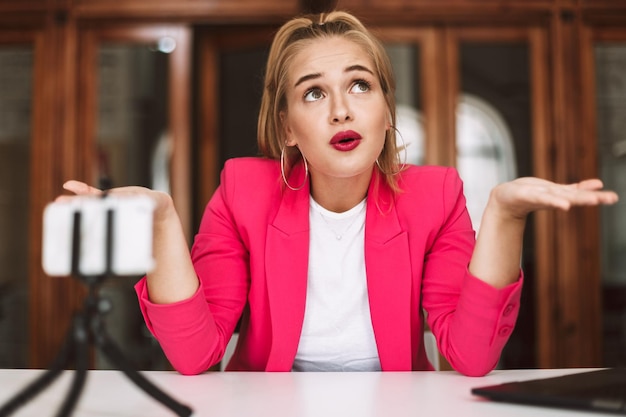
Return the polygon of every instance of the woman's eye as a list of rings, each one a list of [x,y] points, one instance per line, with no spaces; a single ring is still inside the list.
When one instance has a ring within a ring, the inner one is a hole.
[[[304,100],[307,101],[316,101],[323,98],[323,94],[321,90],[318,88],[314,88],[307,91],[304,96]]]
[[[356,93],[362,93],[366,92],[370,90],[370,85],[367,81],[361,80],[355,82],[351,90],[351,92]]]

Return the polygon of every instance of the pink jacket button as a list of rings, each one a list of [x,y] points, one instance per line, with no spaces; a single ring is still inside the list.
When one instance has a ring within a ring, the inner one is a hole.
[[[499,329],[498,334],[500,336],[505,337],[509,335],[511,333],[512,329],[510,326],[504,326]]]
[[[508,304],[505,308],[503,312],[503,316],[508,316],[512,313],[514,309],[514,305],[512,304]]]

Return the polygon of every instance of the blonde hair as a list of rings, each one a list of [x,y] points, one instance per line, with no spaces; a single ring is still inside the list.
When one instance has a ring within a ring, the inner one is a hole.
[[[316,15],[310,15],[294,18],[283,25],[276,34],[271,46],[267,63],[263,93],[258,122],[258,146],[262,154],[268,158],[279,159],[285,145],[285,135],[280,117],[281,111],[285,111],[287,107],[286,95],[288,86],[288,77],[290,66],[297,53],[314,40],[335,37],[342,37],[359,45],[368,53],[374,65],[374,71],[379,80],[389,113],[391,128],[387,130],[383,149],[377,160],[377,165],[387,184],[397,192],[398,187],[395,175],[402,169],[396,144],[396,133],[393,127],[396,123],[395,98],[395,81],[390,60],[379,40],[354,16],[346,12],[336,11]],[[292,165],[303,156],[293,147],[286,147],[285,154],[288,165]]]

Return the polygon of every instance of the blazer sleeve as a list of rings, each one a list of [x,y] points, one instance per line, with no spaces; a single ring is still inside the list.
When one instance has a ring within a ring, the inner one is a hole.
[[[150,302],[145,277],[137,283],[136,288],[141,310],[148,328],[158,341],[173,367],[182,374],[197,374],[205,371],[222,359],[227,344],[238,322],[246,302],[249,286],[249,257],[248,252],[238,233],[237,226],[232,216],[228,194],[229,184],[225,169],[222,173],[221,183],[206,208],[191,251],[192,261],[200,282],[200,286],[196,294],[189,299],[173,304],[160,305]]]
[[[519,310],[523,276],[521,268],[519,278],[515,283],[501,289],[495,288],[469,273],[468,267],[475,243],[475,236],[467,209],[461,181],[455,169],[448,169],[443,180],[443,194],[440,202],[441,214],[441,226],[437,232],[425,257],[422,287],[422,305],[427,314],[427,319],[430,327],[436,337],[440,351],[454,369],[464,374],[474,376],[484,375],[496,367],[503,348],[512,332]]]

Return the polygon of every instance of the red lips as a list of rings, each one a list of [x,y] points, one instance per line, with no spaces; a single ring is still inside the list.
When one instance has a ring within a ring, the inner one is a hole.
[[[339,132],[332,137],[330,144],[336,149],[340,151],[350,151],[356,148],[360,144],[360,140],[362,139],[361,135],[353,131],[349,130],[347,131]]]

